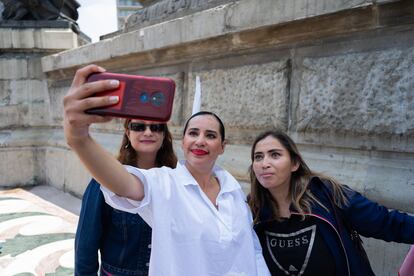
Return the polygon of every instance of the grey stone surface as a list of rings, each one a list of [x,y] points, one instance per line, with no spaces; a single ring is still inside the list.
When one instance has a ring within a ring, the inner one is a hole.
[[[403,210],[404,211],[414,213],[413,197],[409,192],[414,186],[414,160],[412,154],[406,153],[376,152],[372,152],[361,150],[342,149],[338,147],[330,147],[323,145],[314,145],[299,144],[299,148],[311,169],[332,176],[342,183],[347,185],[360,192],[371,199],[380,203],[390,208]]]
[[[67,92],[70,86],[70,83],[68,83],[67,86],[49,86],[48,90],[49,94],[50,108],[50,115],[54,124],[60,124],[63,120],[63,98],[64,96]]]
[[[359,53],[313,58],[305,58],[302,64],[298,65],[299,76],[301,85],[300,90],[300,98],[297,111],[297,119],[295,129],[299,131],[333,131],[339,133],[356,133],[405,135],[412,135],[414,127],[414,102],[411,97],[414,90],[414,80],[412,76],[414,69],[414,48],[394,49],[365,53]]]
[[[2,187],[12,187],[19,186],[32,185],[36,184],[37,180],[36,179],[37,173],[35,170],[35,166],[36,166],[34,153],[31,150],[15,148],[6,148],[0,147],[0,182]]]
[[[240,145],[228,144],[225,148],[225,152],[221,155],[217,161],[218,165],[223,167],[227,170],[237,179],[244,183],[243,187],[246,194],[248,193],[250,188],[249,179],[248,169],[250,164],[249,159],[250,161],[250,146],[246,145]]]
[[[42,59],[43,68],[45,72],[78,65],[79,56],[82,56],[84,64],[91,63],[135,53],[144,52],[212,38],[223,35],[281,24],[296,20],[300,20],[370,5],[374,2],[367,0],[323,0],[319,1],[299,0],[286,1],[282,0],[261,0],[259,6],[255,0],[241,0],[233,3],[224,4],[208,10],[146,27],[105,40],[100,43],[95,43],[74,51],[68,51],[57,56],[47,56]]]
[[[380,240],[370,238],[366,238],[362,237],[363,243],[372,266],[375,275],[381,275],[386,276],[390,275],[395,275],[398,271],[405,257],[409,250],[410,245],[391,242],[387,242]]]
[[[7,106],[1,106],[0,109],[0,128],[2,128],[19,125],[23,122],[23,117],[28,115],[28,107],[26,106],[13,105],[9,105]]]
[[[54,187],[46,185],[41,185],[39,186],[27,187],[26,190],[41,198],[54,204],[74,214],[79,216],[81,208],[81,199],[63,191]]]
[[[0,117],[5,118],[0,122],[0,127],[4,127],[20,125],[48,125],[50,122],[50,118],[48,93],[46,83],[44,80],[25,80],[21,78],[17,78],[17,80],[5,81],[1,81],[3,89],[1,93]]]
[[[207,71],[193,72],[189,77],[189,95],[185,109],[187,112],[185,118],[189,117],[194,97],[196,75],[200,76],[202,96],[201,110],[209,110],[217,113],[221,117],[228,127],[236,127],[240,129],[247,128],[261,128],[273,125],[283,128],[287,127],[287,114],[286,109],[288,104],[287,85],[286,61],[278,61],[269,63],[256,65],[247,65],[234,68],[216,69]]]
[[[64,160],[64,169],[62,173],[61,171],[60,177],[63,177],[64,181],[64,187],[57,187],[57,188],[68,191],[78,196],[83,195],[84,190],[87,184],[91,178],[90,174],[89,174],[80,162],[78,158],[71,152],[66,152]],[[58,159],[54,159],[57,161],[61,161],[63,160]]]
[[[235,2],[235,0],[207,0],[209,1],[201,0],[161,0],[151,4],[147,6],[128,17],[124,27],[125,31],[130,31],[134,29],[141,28],[150,25],[180,17],[181,17],[209,8],[223,4],[231,2]]]
[[[37,52],[48,51],[52,53],[58,51],[64,50],[80,46],[85,43],[85,37],[80,37],[73,30],[58,28],[29,28],[25,29],[7,28],[0,28],[0,37],[2,38],[0,41],[0,49],[9,51],[19,49],[33,49],[29,52]]]
[[[0,80],[0,105],[2,106],[11,104],[10,103],[11,97],[10,98],[11,93],[10,86],[10,81],[7,80],[7,81]]]
[[[28,75],[28,67],[27,69],[28,62],[27,60],[22,58],[18,59],[14,59],[2,58],[0,56],[0,79],[5,80],[9,79],[10,80],[22,79],[27,77]]]

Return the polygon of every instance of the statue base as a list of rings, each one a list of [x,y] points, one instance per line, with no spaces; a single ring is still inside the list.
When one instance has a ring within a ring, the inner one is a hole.
[[[79,27],[76,23],[66,20],[19,20],[20,21],[14,20],[0,20],[0,29],[12,29],[16,30],[25,29],[66,29],[70,30],[78,36],[79,46],[87,44],[91,42],[91,38],[84,33],[80,31]]]

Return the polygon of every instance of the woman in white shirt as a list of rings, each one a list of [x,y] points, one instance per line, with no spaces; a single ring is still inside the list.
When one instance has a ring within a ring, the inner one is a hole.
[[[124,167],[89,136],[89,124],[94,123],[107,122],[109,118],[83,113],[86,109],[115,103],[119,100],[115,97],[87,98],[94,93],[115,88],[120,84],[116,81],[106,80],[89,83],[84,83],[90,73],[105,71],[96,65],[89,65],[77,71],[70,90],[64,99],[64,128],[67,142],[95,178],[105,187],[103,191],[108,204],[121,210],[140,214],[153,229],[150,265],[150,275],[268,275],[268,270],[264,262],[259,242],[252,228],[252,218],[243,193],[237,181],[226,171],[215,166],[216,159],[225,151],[225,133],[223,124],[216,114],[208,112],[200,112],[193,115],[185,125],[182,145],[185,161],[180,162],[175,169],[165,167],[143,170],[133,167]]]

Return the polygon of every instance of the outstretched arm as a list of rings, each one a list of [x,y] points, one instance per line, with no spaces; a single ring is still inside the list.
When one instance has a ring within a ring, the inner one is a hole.
[[[388,241],[413,244],[414,242],[414,216],[412,216],[397,210],[391,210],[375,202],[371,201],[356,191],[351,190],[347,192],[348,204],[343,207],[343,212],[346,218],[355,230],[365,237],[371,237]]]
[[[130,198],[136,200],[142,200],[144,196],[144,189],[140,180],[126,171],[126,170],[113,156],[97,143],[89,134],[89,126],[93,123],[101,123],[110,121],[111,118],[95,115],[86,114],[84,111],[91,108],[99,107],[109,105],[116,103],[119,99],[116,97],[105,96],[101,97],[90,97],[95,93],[116,88],[119,84],[119,81],[109,80],[103,80],[94,82],[86,83],[87,76],[93,73],[106,71],[102,68],[95,65],[89,65],[78,70],[75,75],[70,89],[63,101],[64,107],[64,131],[67,143],[77,155],[84,165],[97,181],[118,195]]]

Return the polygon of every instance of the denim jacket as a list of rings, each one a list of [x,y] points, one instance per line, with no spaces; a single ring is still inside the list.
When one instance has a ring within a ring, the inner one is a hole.
[[[362,251],[357,248],[348,229],[345,227],[343,222],[339,221],[335,218],[332,204],[330,202],[329,196],[332,192],[329,187],[322,182],[320,178],[314,176],[309,184],[309,188],[313,194],[328,210],[315,203],[311,207],[311,213],[306,213],[305,216],[311,216],[317,219],[318,226],[327,245],[334,259],[337,273],[340,276],[363,276],[374,275],[368,259],[364,256]],[[346,192],[348,202],[345,206],[338,208],[339,216],[339,220],[346,220],[352,227],[356,231],[363,236],[389,241],[414,244],[414,217],[396,210],[389,211],[387,208],[371,201],[357,192],[349,188]],[[265,208],[260,215],[260,221],[269,221],[270,209]],[[261,222],[254,226],[256,230]]]
[[[101,260],[100,275],[148,275],[151,241],[151,229],[143,220],[139,215],[127,213],[114,209],[106,204],[98,182],[92,178],[83,196],[81,211],[75,239],[75,275],[97,275],[99,269],[98,254],[100,250]]]

